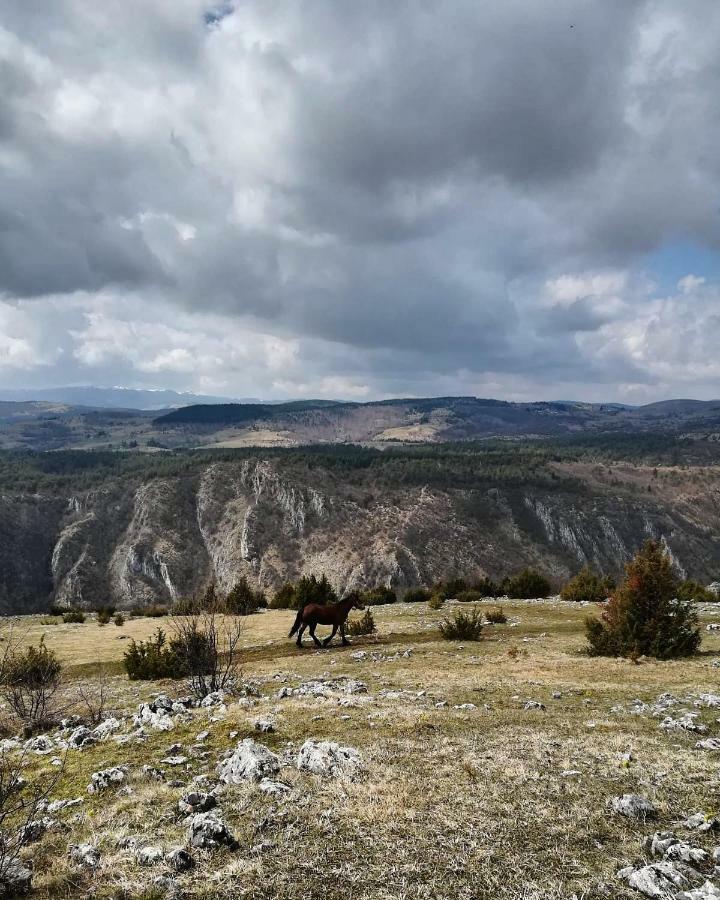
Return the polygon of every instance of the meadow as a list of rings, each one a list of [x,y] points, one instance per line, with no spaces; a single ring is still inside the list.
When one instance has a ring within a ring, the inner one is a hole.
[[[717,755],[694,748],[699,734],[659,728],[662,716],[650,708],[662,694],[673,694],[667,713],[693,709],[711,736],[720,733],[716,709],[702,707],[699,695],[719,691],[720,632],[705,631],[706,624],[720,620],[720,607],[702,607],[703,645],[696,658],[667,662],[591,658],[584,654],[583,620],[597,608],[552,600],[503,602],[508,624],[486,626],[480,642],[443,641],[437,626],[457,605],[431,611],[425,603],[373,607],[378,634],[353,640],[353,646],[298,650],[286,636],[294,615],[287,611],[265,611],[243,619],[242,678],[254,687],[249,696],[227,697],[225,704],[174,716],[172,730],[136,732],[130,721],[139,704],[164,692],[172,698],[187,692],[182,682],[129,682],[122,669],[122,656],[130,638],[145,639],[159,627],[172,631],[172,619],[131,618],[124,625],[56,624],[49,617],[31,616],[5,620],[0,637],[34,645],[42,638],[63,662],[68,696],[78,684],[108,692],[108,710],[124,722],[115,737],[80,750],[68,750],[53,799],[83,798],[83,803],[58,813],[60,823],[22,852],[34,864],[33,896],[118,898],[215,897],[346,898],[576,898],[640,896],[616,878],[619,868],[646,858],[645,838],[698,812],[718,812]],[[193,850],[194,868],[177,874],[163,860],[143,866],[137,849],[150,844],[166,850],[184,845],[187,831],[177,800],[197,787],[217,788],[218,812],[238,840],[236,849]],[[283,762],[278,778],[290,788],[280,798],[263,793],[256,782],[216,786],[216,766],[223,753],[248,736],[276,752]],[[327,778],[301,771],[291,764],[304,740],[331,740],[360,751],[363,769],[353,777]],[[657,822],[626,819],[610,809],[611,798],[630,793],[642,794],[658,808]],[[128,767],[124,783],[95,795],[86,792],[92,773],[118,764]],[[97,866],[85,866],[70,858],[68,846],[86,843],[100,851]],[[29,755],[28,770],[52,772],[53,753]],[[326,683],[320,694],[288,692],[312,681]],[[144,764],[166,771],[162,782],[142,774]],[[364,682],[367,692],[345,692],[346,679]],[[272,722],[272,732],[257,733],[256,720]],[[712,849],[712,831],[693,841]],[[496,602],[464,604],[488,610]]]

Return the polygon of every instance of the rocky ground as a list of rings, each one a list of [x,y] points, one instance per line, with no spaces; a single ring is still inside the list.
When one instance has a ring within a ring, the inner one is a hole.
[[[422,604],[375,608],[378,636],[356,640],[353,647],[298,651],[285,637],[291,613],[267,612],[251,617],[245,630],[243,684],[237,693],[192,702],[183,683],[130,684],[120,672],[124,628],[154,629],[158,623],[135,619],[122,629],[96,624],[50,626],[28,616],[25,640],[34,641],[41,632],[66,662],[68,693],[79,685],[110,688],[108,707],[99,726],[68,714],[63,726],[27,740],[11,733],[0,746],[5,760],[22,760],[26,778],[57,775],[58,782],[31,824],[17,877],[31,872],[36,897],[476,898],[671,897],[692,900],[720,896],[720,824],[717,819],[720,734],[720,635],[706,626],[720,622],[720,607],[703,609],[703,653],[688,662],[593,660],[581,654],[583,618],[594,609],[550,601],[507,603],[508,624],[487,627],[482,642],[461,644],[439,640],[437,624],[454,606],[435,612]]]

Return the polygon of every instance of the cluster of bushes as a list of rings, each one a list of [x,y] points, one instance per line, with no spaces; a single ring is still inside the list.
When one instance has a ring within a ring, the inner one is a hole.
[[[210,583],[201,597],[179,599],[173,604],[172,612],[173,616],[192,616],[209,611],[231,615],[245,616],[253,613],[262,608],[267,608],[268,604],[264,591],[253,589],[246,577],[242,576],[227,594],[223,595],[219,594],[214,582]]]
[[[269,603],[271,609],[299,609],[310,603],[317,603],[325,605],[337,602],[338,596],[324,573],[319,579],[316,575],[303,576],[295,583],[288,582],[282,585]]]
[[[64,623],[84,623],[86,618],[83,611],[75,609],[71,609],[64,612],[62,615]]]
[[[586,566],[562,588],[560,596],[562,600],[573,602],[603,602],[615,588],[615,581],[610,577],[603,577],[593,571],[590,567]]]
[[[191,690],[199,699],[214,691],[235,687],[240,676],[239,666],[241,629],[240,620],[216,616],[215,611],[207,611],[183,620],[175,620],[173,637],[169,639],[162,629],[158,628],[154,636],[144,641],[132,640],[124,655],[124,665],[130,680],[182,679],[188,677]]]

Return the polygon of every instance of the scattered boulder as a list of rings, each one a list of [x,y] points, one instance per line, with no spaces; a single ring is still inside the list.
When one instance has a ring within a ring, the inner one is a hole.
[[[27,894],[31,891],[32,883],[32,872],[19,860],[13,860],[6,863],[0,876],[0,896],[11,897],[15,897]]]
[[[699,715],[698,713],[686,712],[677,718],[667,715],[658,726],[665,730],[681,730],[696,733],[703,733],[707,732],[707,727],[701,723],[696,721]]]
[[[254,727],[256,731],[263,733],[271,733],[275,731],[275,726],[273,722],[268,720],[259,719],[254,722]]]
[[[79,798],[51,801],[46,806],[46,811],[51,814],[57,813],[61,810],[74,807],[83,803],[85,798],[80,797]]]
[[[88,793],[98,793],[105,790],[113,785],[119,785],[126,781],[127,773],[127,768],[123,766],[118,767],[112,767],[107,769],[92,773],[91,778],[91,782],[88,786]]]
[[[156,767],[146,764],[141,767],[141,775],[145,778],[161,782],[165,781],[165,775],[164,771],[159,769]]]
[[[122,722],[116,718],[110,717],[102,722],[93,729],[92,732],[93,737],[98,741],[103,741],[109,739],[111,735],[122,729]]]
[[[201,812],[193,815],[190,821],[188,829],[188,841],[190,845],[197,848],[216,849],[222,846],[237,847],[237,842],[226,824],[212,812]]]
[[[197,791],[193,791],[183,796],[178,802],[178,807],[180,811],[186,814],[191,814],[199,812],[207,812],[217,806],[217,800],[215,796],[211,794]]]
[[[20,830],[20,839],[23,845],[35,842],[41,839],[47,831],[58,825],[58,820],[45,816],[38,819],[32,820],[26,823]]]
[[[200,703],[201,708],[210,708],[216,706],[224,705],[226,696],[224,690],[219,690],[210,693],[205,696]]]
[[[656,808],[650,801],[638,794],[626,794],[620,797],[614,797],[611,803],[612,808],[615,812],[628,818],[640,819],[644,820],[654,818],[657,814]]]
[[[167,765],[175,767],[183,765],[188,762],[189,757],[182,755],[175,756],[170,756],[162,759],[161,762]]]
[[[194,861],[189,852],[183,848],[177,848],[170,851],[166,857],[166,861],[175,871],[182,872],[187,871],[193,867]]]
[[[699,884],[703,880],[697,871],[680,863],[663,861],[640,867],[626,867],[618,872],[618,877],[647,897],[662,900],[676,895],[677,890]]]
[[[684,827],[690,830],[696,830],[700,832],[706,832],[720,828],[720,820],[715,817],[709,817],[703,812],[699,812],[690,816],[681,823]]]
[[[356,749],[342,746],[335,742],[307,740],[302,746],[298,754],[296,764],[298,769],[322,776],[350,776],[355,774],[362,768],[362,756]]]
[[[695,749],[699,749],[711,752],[720,752],[720,738],[708,738],[698,741],[695,745]]]
[[[75,862],[88,868],[95,868],[99,867],[101,855],[99,850],[91,844],[85,843],[77,845],[71,845],[69,852],[70,858]]]
[[[219,777],[224,783],[237,784],[249,779],[259,781],[264,778],[275,775],[280,769],[280,758],[265,746],[256,742],[249,737],[239,743],[235,751],[227,758],[218,764]]]
[[[538,701],[532,700],[528,700],[524,705],[524,710],[545,710],[546,706],[542,703]]]
[[[260,781],[258,786],[260,791],[272,797],[280,798],[288,794],[291,790],[290,786],[282,782],[275,781],[265,778]]]
[[[140,706],[138,714],[133,719],[133,725],[137,728],[150,728],[154,730],[165,731],[171,731],[175,726],[172,715],[163,706],[157,709],[153,709],[151,704],[144,704]]]
[[[673,832],[665,831],[655,833],[652,837],[647,839],[646,845],[651,856],[660,857],[666,860],[673,860],[691,864],[698,864],[702,865],[708,862],[709,856],[705,850],[695,847],[681,840]]]
[[[162,848],[154,845],[148,845],[138,849],[136,853],[136,857],[139,864],[143,866],[151,866],[160,863],[164,858],[164,854]]]
[[[91,745],[95,744],[97,740],[92,731],[88,728],[84,726],[79,726],[72,731],[67,741],[68,748],[80,750]]]

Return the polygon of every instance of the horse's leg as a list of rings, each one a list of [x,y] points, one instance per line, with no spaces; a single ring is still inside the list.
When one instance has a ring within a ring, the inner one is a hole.
[[[335,635],[338,629],[338,625],[336,623],[333,627],[331,635],[323,641],[323,646],[327,647],[330,643],[332,639]]]
[[[314,624],[309,625],[309,631],[312,638],[315,643],[319,647],[323,646],[319,639],[315,636],[315,630],[317,626],[317,623],[312,623]]]
[[[303,624],[299,627],[296,643],[297,646],[300,647],[302,646],[302,636],[307,626]]]
[[[347,646],[351,643],[347,639],[345,629],[345,624],[344,621],[340,627],[342,642],[342,646]]]

